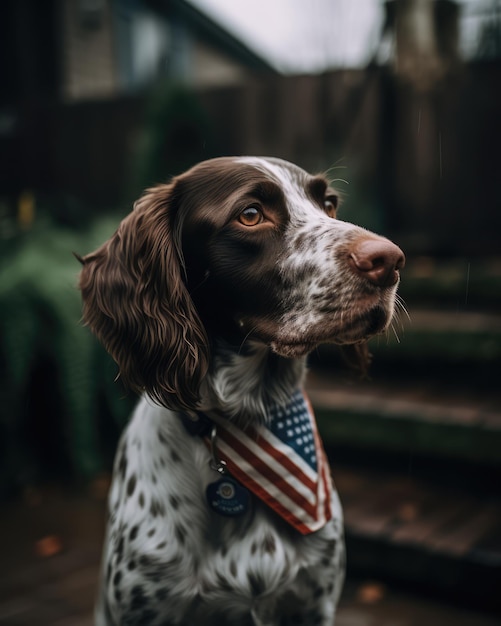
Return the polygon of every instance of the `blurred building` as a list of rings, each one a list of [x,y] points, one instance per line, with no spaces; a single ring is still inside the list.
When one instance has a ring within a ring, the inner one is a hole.
[[[184,0],[46,0],[5,0],[0,9],[0,61],[2,69],[2,84],[0,106],[37,99],[73,101],[85,99],[102,99],[135,92],[161,79],[181,80],[189,85],[203,86],[241,83],[255,72],[275,73],[272,66],[221,26]]]

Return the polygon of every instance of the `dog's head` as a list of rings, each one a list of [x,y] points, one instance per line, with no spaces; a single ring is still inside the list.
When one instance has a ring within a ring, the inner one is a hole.
[[[338,196],[323,176],[311,176],[295,165],[276,159],[237,157],[205,161],[167,184],[148,189],[108,242],[84,258],[80,282],[84,305],[84,319],[118,363],[123,380],[135,390],[146,391],[162,405],[194,409],[198,400],[200,385],[208,370],[212,338],[221,337],[238,346],[247,338],[258,341],[283,357],[302,357],[320,343],[357,344],[386,329],[392,318],[403,253],[391,242],[354,225],[336,219]]]

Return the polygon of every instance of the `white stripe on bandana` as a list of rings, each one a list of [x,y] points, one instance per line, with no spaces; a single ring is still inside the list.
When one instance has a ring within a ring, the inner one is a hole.
[[[223,418],[211,416],[217,427],[217,451],[219,458],[225,462],[229,473],[301,533],[308,534],[322,528],[331,517],[331,494],[332,486],[328,462],[317,429],[313,414],[301,390],[296,390],[287,406],[281,407],[275,406],[270,409],[269,424],[242,430]]]

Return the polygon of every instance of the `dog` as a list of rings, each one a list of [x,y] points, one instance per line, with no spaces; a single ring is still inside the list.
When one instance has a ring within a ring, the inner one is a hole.
[[[204,161],[183,174],[146,191],[112,237],[97,250],[83,258],[80,279],[84,321],[116,360],[123,383],[143,396],[118,446],[109,498],[109,514],[96,616],[97,626],[154,625],[325,626],[333,624],[344,577],[344,552],[342,512],[310,407],[302,391],[308,354],[323,342],[358,346],[389,327],[394,312],[399,273],[405,262],[401,249],[387,239],[336,218],[338,195],[324,176],[313,176],[289,162],[274,158],[226,157]]]

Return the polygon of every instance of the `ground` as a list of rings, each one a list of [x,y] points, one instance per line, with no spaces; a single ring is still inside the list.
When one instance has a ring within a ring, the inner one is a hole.
[[[99,564],[104,525],[105,497],[107,478],[93,483],[91,489],[77,491],[68,488],[54,487],[27,490],[23,497],[2,507],[0,533],[0,552],[3,566],[0,575],[0,624],[12,626],[92,626],[92,608],[98,576]],[[339,608],[336,626],[421,626],[496,626],[499,622],[493,617],[403,591],[374,580],[348,579]]]

